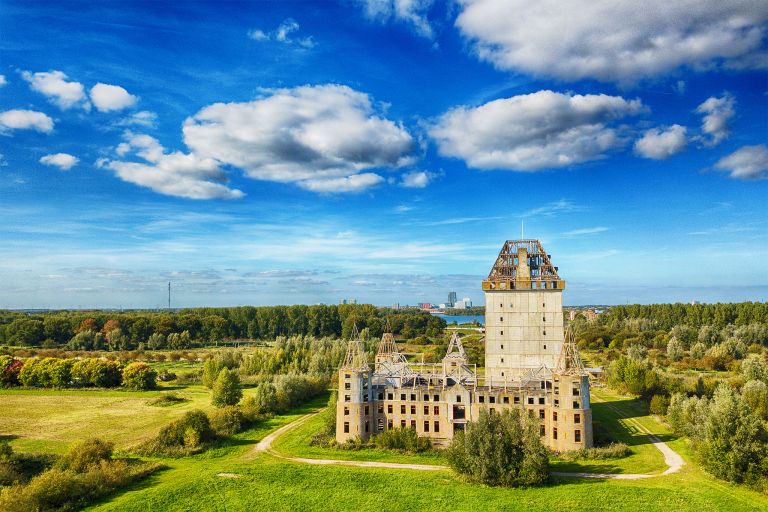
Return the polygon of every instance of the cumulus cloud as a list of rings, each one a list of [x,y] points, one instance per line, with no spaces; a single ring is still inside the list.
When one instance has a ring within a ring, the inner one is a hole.
[[[61,170],[68,171],[79,162],[78,158],[72,155],[65,153],[48,154],[40,158],[39,162],[45,165],[57,167]]]
[[[716,169],[728,172],[731,178],[747,180],[764,179],[768,179],[768,146],[761,144],[760,145],[744,146],[732,153],[720,159],[715,165]]]
[[[75,107],[89,109],[90,105],[87,100],[84,88],[81,83],[73,81],[69,81],[67,75],[60,71],[40,72],[32,73],[24,70],[22,77],[29,83],[32,89],[46,96],[52,103],[65,110]]]
[[[227,176],[214,159],[193,154],[187,154],[177,151],[167,153],[159,141],[151,136],[127,132],[124,136],[126,146],[122,146],[119,152],[123,155],[134,153],[146,162],[122,161],[101,161],[98,165],[113,170],[122,180],[153,190],[162,194],[193,199],[237,199],[244,196],[243,191],[226,187]]]
[[[610,123],[627,116],[641,113],[646,110],[639,99],[627,100],[621,97],[604,95],[573,95],[545,90],[530,94],[492,101],[478,107],[457,107],[442,115],[428,132],[437,143],[441,154],[463,159],[469,166],[481,169],[504,169],[520,171],[532,171],[566,166],[600,158],[608,151],[626,145],[626,140]]]
[[[735,113],[734,107],[736,102],[731,95],[726,93],[721,98],[711,97],[697,107],[696,112],[703,115],[701,131],[705,136],[699,138],[706,146],[715,146],[728,137],[730,133],[729,122]]]
[[[761,0],[682,0],[671,2],[664,0],[648,0],[644,2],[601,0],[573,0],[565,2],[558,0],[460,0],[461,10],[455,23],[465,38],[469,39],[476,56],[504,70],[515,70],[569,80],[592,78],[604,81],[630,82],[671,71],[681,66],[704,67],[725,63],[738,63],[742,66],[765,64],[765,58],[759,59],[768,13],[768,3]]]
[[[286,44],[296,44],[305,48],[311,48],[315,46],[315,42],[311,36],[299,38],[290,35],[296,33],[300,30],[300,25],[295,20],[288,18],[281,23],[275,30],[269,32],[259,29],[253,29],[248,32],[248,37],[256,41],[275,41]]]
[[[406,188],[424,188],[430,184],[433,180],[442,173],[436,173],[425,171],[412,171],[402,175],[400,185]]]
[[[20,109],[7,110],[9,111],[0,112],[0,132],[3,132],[16,129],[30,129],[45,133],[49,133],[53,130],[54,124],[53,120],[44,113],[36,111]]]
[[[130,94],[127,90],[120,86],[112,85],[102,83],[98,83],[90,89],[90,98],[95,107],[101,112],[108,112],[120,110],[133,106],[137,101],[137,97]]]
[[[687,141],[686,135],[687,129],[679,125],[675,124],[665,128],[655,128],[647,130],[642,137],[635,142],[634,147],[635,153],[645,158],[660,160],[666,159],[680,152],[686,147]]]
[[[358,3],[362,5],[365,15],[370,19],[382,22],[393,20],[405,23],[411,26],[417,34],[429,38],[433,37],[433,30],[427,18],[427,14],[435,0],[358,0]]]
[[[4,86],[7,84],[7,80],[5,76],[0,74],[0,87]]]
[[[379,116],[368,95],[340,85],[321,85],[273,90],[265,97],[243,103],[217,103],[206,107],[184,122],[183,130],[185,143],[196,155],[240,168],[251,178],[294,184],[316,191],[350,191],[379,183],[381,179],[371,172],[354,179],[341,180],[375,168],[396,167],[410,163],[415,141],[403,127]]]

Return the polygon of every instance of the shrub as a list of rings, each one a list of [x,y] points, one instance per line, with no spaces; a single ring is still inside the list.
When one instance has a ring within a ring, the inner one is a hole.
[[[209,417],[201,410],[194,410],[187,413],[179,419],[173,421],[161,429],[156,438],[138,449],[140,452],[152,455],[165,455],[174,456],[185,455],[200,451],[204,444],[214,439],[215,435],[211,427]]]
[[[210,416],[210,425],[217,435],[224,436],[232,435],[243,431],[247,423],[245,416],[237,406],[227,406],[219,410],[213,412]]]
[[[236,405],[242,397],[242,392],[238,375],[234,372],[226,368],[223,368],[216,379],[212,391],[212,402],[215,407],[223,407]]]
[[[538,430],[538,423],[521,410],[505,410],[501,414],[489,412],[482,408],[478,421],[468,423],[465,431],[456,433],[453,440],[446,453],[449,464],[457,472],[472,480],[489,485],[513,486],[542,484],[549,478],[549,461],[548,452],[541,442]]]
[[[171,372],[166,369],[164,369],[158,374],[157,379],[163,382],[169,382],[177,379],[177,375],[175,373]]]
[[[189,401],[188,399],[180,396],[174,393],[165,393],[160,396],[154,399],[147,402],[147,405],[154,406],[163,407],[170,406]]]
[[[670,400],[669,398],[663,395],[654,395],[650,402],[649,409],[651,413],[657,415],[662,416],[666,415]]]
[[[77,472],[83,472],[93,466],[98,466],[101,461],[110,460],[113,452],[114,444],[93,438],[78,442],[71,446],[65,454],[57,463],[57,467],[63,470],[71,470]]]
[[[432,447],[429,439],[419,437],[415,430],[411,428],[395,428],[383,432],[372,439],[373,443],[380,448],[402,451],[413,453],[418,453],[430,450]]]
[[[157,374],[147,363],[141,362],[135,362],[126,366],[122,372],[122,382],[124,387],[135,390],[144,390],[155,389],[157,386],[156,382]]]
[[[81,386],[110,387],[116,387],[120,385],[122,380],[122,367],[118,362],[105,360],[94,358],[88,358],[77,361],[73,366],[71,370],[73,382]]]
[[[20,384],[19,375],[21,369],[23,365],[23,362],[8,355],[0,356],[0,386],[5,387],[17,386]]]
[[[579,460],[600,460],[618,458],[622,458],[628,456],[632,453],[631,449],[624,443],[612,443],[607,446],[588,448],[561,453],[559,457],[564,460],[570,461]]]

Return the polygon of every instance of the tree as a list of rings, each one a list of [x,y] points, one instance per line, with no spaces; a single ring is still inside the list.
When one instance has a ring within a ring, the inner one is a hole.
[[[220,372],[213,386],[212,393],[212,404],[217,407],[222,407],[236,405],[242,397],[242,391],[240,387],[240,379],[236,373],[224,367]]]
[[[478,421],[468,423],[465,432],[457,432],[446,454],[449,463],[454,470],[473,480],[487,485],[506,486],[537,485],[545,482],[549,476],[549,463],[548,452],[541,441],[537,422],[521,409],[505,410],[500,414],[481,409]]]
[[[274,412],[277,404],[277,396],[275,387],[272,383],[262,382],[255,389],[252,397],[253,403],[253,407],[256,413],[266,414],[264,413]]]
[[[6,329],[9,343],[13,345],[28,345],[37,346],[44,338],[44,323],[40,320],[29,318],[19,318],[10,323]]]
[[[212,388],[219,374],[224,367],[223,360],[215,356],[210,358],[204,363],[202,377],[202,381],[203,385],[209,388]]]
[[[123,369],[122,376],[122,382],[124,387],[135,390],[146,390],[155,389],[157,385],[156,381],[157,377],[157,373],[147,364],[143,362],[135,362],[128,365]]]
[[[669,358],[673,361],[679,361],[684,355],[684,350],[683,343],[673,336],[669,341],[667,347],[667,354]]]
[[[56,316],[46,316],[43,321],[44,327],[44,335],[46,339],[52,340],[59,344],[65,344],[73,335],[70,323],[66,319]]]
[[[166,337],[162,333],[156,332],[150,335],[148,341],[148,345],[151,350],[157,350],[164,347],[166,344]]]

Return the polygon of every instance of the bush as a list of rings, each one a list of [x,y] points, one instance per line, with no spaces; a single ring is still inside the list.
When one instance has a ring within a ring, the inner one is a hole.
[[[568,452],[561,453],[559,457],[564,460],[570,461],[579,460],[600,460],[618,458],[622,458],[628,456],[632,453],[631,449],[624,443],[612,443],[607,446],[601,447],[586,448]]]
[[[71,370],[73,382],[78,385],[87,387],[88,386],[103,387],[108,388],[120,386],[122,379],[122,367],[118,362],[105,360],[94,358],[88,358],[77,361],[73,366]]]
[[[7,355],[0,356],[0,386],[7,387],[17,386],[20,384],[19,375],[21,369],[23,365],[23,362]]]
[[[209,417],[201,410],[194,410],[187,413],[179,419],[173,421],[161,429],[157,437],[139,448],[139,452],[150,455],[159,455],[180,456],[200,452],[204,444],[214,439],[215,435],[211,427]]]
[[[238,375],[234,372],[224,367],[220,372],[213,386],[212,393],[212,402],[215,407],[223,407],[236,405],[242,397],[242,392]]]
[[[169,382],[177,379],[177,375],[176,374],[165,369],[158,374],[157,379],[163,382]]]
[[[163,407],[170,406],[189,401],[189,399],[180,396],[174,393],[165,393],[160,396],[154,399],[147,402],[147,405],[154,406]]]
[[[650,402],[649,409],[651,413],[657,415],[662,416],[666,415],[668,406],[669,408],[670,399],[663,395],[654,395]]]
[[[521,410],[506,410],[499,414],[482,409],[478,421],[468,423],[465,431],[456,433],[453,440],[446,453],[449,464],[457,472],[474,481],[489,485],[514,486],[542,484],[549,478],[549,453],[542,443],[539,434],[538,423]]]
[[[213,412],[210,416],[210,424],[215,433],[220,436],[229,436],[243,431],[246,426],[247,422],[245,417],[241,410],[236,406],[227,406],[219,410]]]
[[[124,387],[135,390],[146,390],[155,389],[157,386],[156,382],[157,374],[147,363],[141,362],[135,362],[128,365],[123,369],[122,376],[122,382]]]
[[[93,438],[75,443],[57,463],[58,468],[64,470],[71,470],[77,472],[83,472],[93,466],[98,466],[101,461],[110,460],[112,456],[114,445],[112,443]]]
[[[431,450],[432,446],[429,439],[419,437],[415,429],[409,428],[395,428],[383,432],[373,437],[372,441],[377,447],[386,449],[402,451],[412,453],[419,453]]]

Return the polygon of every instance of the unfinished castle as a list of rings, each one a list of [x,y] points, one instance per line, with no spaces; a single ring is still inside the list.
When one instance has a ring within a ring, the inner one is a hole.
[[[446,355],[440,363],[410,363],[399,351],[391,333],[385,333],[379,343],[373,370],[369,366],[361,341],[355,336],[350,340],[345,360],[339,371],[336,438],[339,443],[357,437],[365,440],[377,433],[397,427],[412,428],[439,447],[449,444],[455,432],[464,429],[467,423],[477,418],[481,409],[486,408],[492,412],[510,408],[523,408],[539,420],[540,435],[545,445],[556,451],[568,451],[592,446],[592,421],[589,380],[571,335],[564,332],[562,297],[565,284],[538,240],[513,240],[505,243],[482,287],[485,295],[485,373],[480,373],[469,362],[458,335],[453,335]]]

